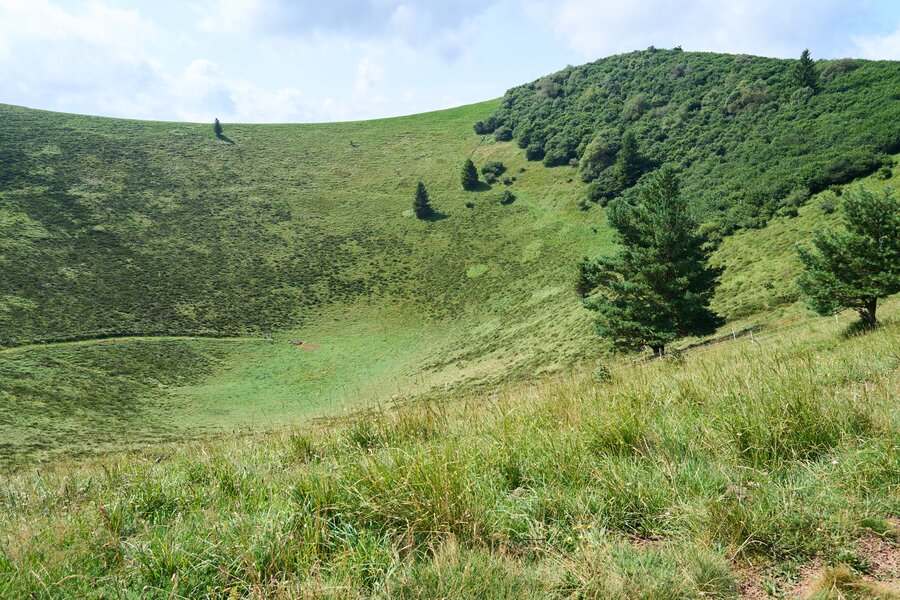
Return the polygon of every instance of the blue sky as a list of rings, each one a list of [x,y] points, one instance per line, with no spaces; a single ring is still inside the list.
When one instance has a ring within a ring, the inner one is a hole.
[[[71,112],[135,118],[197,121],[298,122],[364,119],[433,110],[498,97],[509,88],[566,66],[649,46],[794,57],[807,46],[816,58],[853,57],[900,60],[900,0],[619,0],[319,0],[162,0],[143,2],[124,0],[0,0],[0,102]]]

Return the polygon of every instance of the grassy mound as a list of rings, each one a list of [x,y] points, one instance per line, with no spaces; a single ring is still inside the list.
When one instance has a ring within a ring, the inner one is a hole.
[[[810,318],[781,331],[698,349],[678,359],[616,366],[594,376],[572,376],[449,403],[422,403],[371,413],[350,423],[174,447],[12,476],[0,488],[0,596],[37,598],[137,594],[147,597],[454,597],[535,597],[656,598],[735,597],[749,586],[790,594],[810,560],[852,587],[853,577],[879,577],[861,540],[873,529],[896,541],[891,517],[900,514],[898,378],[898,304],[887,305],[885,326],[862,337],[844,334],[850,319]]]

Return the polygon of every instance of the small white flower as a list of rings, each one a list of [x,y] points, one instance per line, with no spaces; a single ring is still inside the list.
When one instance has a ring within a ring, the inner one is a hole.
[[[839,461],[836,459],[835,458],[832,462],[833,465],[835,465],[839,464]]]

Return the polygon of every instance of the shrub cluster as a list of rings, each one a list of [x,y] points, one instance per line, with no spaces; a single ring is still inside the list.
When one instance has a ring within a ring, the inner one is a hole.
[[[759,227],[780,209],[791,212],[791,191],[803,187],[810,194],[873,172],[889,162],[886,155],[900,151],[900,130],[886,125],[897,122],[894,82],[900,79],[899,62],[846,60],[813,62],[807,53],[802,61],[653,49],[610,57],[576,68],[571,67],[507,92],[498,110],[479,126],[485,131],[508,130],[529,161],[542,161],[549,166],[577,164],[580,176],[585,182],[600,181],[589,192],[589,198],[600,202],[616,195],[630,195],[628,181],[612,172],[626,130],[635,136],[639,153],[646,161],[637,176],[659,163],[673,164],[683,175],[684,191],[702,220],[718,223],[717,236],[745,227]]]

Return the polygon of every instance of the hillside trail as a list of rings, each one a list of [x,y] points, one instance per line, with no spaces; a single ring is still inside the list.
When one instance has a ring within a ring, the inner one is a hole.
[[[9,355],[39,349],[75,347],[133,342],[147,342],[152,343],[170,341],[193,341],[197,340],[229,342],[249,342],[256,341],[273,342],[278,341],[271,337],[251,336],[233,336],[229,337],[176,335],[164,336],[143,335],[145,336],[123,336],[101,337],[73,340],[67,340],[52,342],[40,342],[0,349],[0,356]]]

